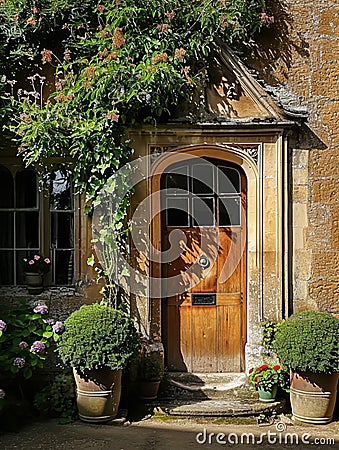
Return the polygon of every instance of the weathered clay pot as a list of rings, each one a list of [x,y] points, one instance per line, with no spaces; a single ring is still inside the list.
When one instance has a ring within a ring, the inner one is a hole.
[[[42,293],[43,289],[43,275],[39,273],[31,272],[26,272],[25,275],[25,279],[27,286],[28,292],[33,295]]]
[[[140,381],[140,385],[139,398],[145,400],[152,400],[157,398],[159,388],[160,384],[160,381]]]
[[[332,420],[336,399],[339,373],[328,374],[324,374],[308,372],[291,372],[291,378],[290,399],[294,418],[300,421],[315,424],[324,424],[328,423]]]
[[[86,371],[84,375],[80,375],[74,369],[73,371],[76,384],[77,402],[79,416],[82,421],[95,423],[102,422],[107,422],[115,418],[117,414],[121,395],[121,382],[122,370],[113,370],[105,368],[100,370]]]

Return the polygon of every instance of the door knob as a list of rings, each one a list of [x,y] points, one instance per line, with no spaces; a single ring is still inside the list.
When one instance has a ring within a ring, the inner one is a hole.
[[[203,269],[207,269],[210,265],[210,261],[209,260],[205,254],[201,254],[198,259],[198,263]]]

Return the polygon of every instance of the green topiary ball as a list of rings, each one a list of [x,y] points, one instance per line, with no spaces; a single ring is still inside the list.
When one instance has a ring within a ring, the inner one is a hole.
[[[131,357],[136,354],[140,346],[140,339],[133,320],[129,315],[106,305],[96,304],[84,305],[78,310],[72,313],[65,321],[65,329],[59,340],[57,349],[62,362],[66,365],[75,368],[78,372],[82,373],[86,370],[90,370],[99,369],[104,367],[112,369],[122,369],[126,367]]]
[[[339,371],[339,319],[329,313],[314,311],[305,311],[291,316],[285,321],[278,325],[272,345],[272,347],[279,359],[282,366],[297,371],[309,371],[317,373],[331,373]]]

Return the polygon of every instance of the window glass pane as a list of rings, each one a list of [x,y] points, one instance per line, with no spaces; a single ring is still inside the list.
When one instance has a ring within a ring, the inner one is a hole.
[[[210,164],[206,163],[206,165],[198,164],[192,166],[193,186],[193,192],[197,194],[206,194],[213,193],[213,182],[214,166]]]
[[[14,276],[13,278],[14,270],[14,252],[12,251],[6,251],[0,250],[0,268],[1,266],[0,275],[0,285],[12,285],[14,282]]]
[[[27,250],[22,250],[16,251],[16,281],[18,285],[22,285],[25,284],[25,279],[23,263],[23,258],[27,258],[29,260],[33,259],[34,255],[34,254],[39,253],[39,249],[37,249],[33,251]]]
[[[51,214],[51,242],[53,247],[58,248],[73,248],[74,243],[73,232],[73,213],[67,213],[55,212]]]
[[[172,171],[166,175],[166,188],[169,189],[174,189],[174,190],[180,189],[185,191],[185,192],[177,192],[181,195],[183,195],[187,192],[188,195],[188,170],[187,166],[182,166],[175,169],[172,169]],[[172,191],[171,194],[175,194],[175,190],[173,193]]]
[[[167,226],[181,226],[188,227],[189,225],[188,198],[178,198],[167,198],[167,207],[166,211],[167,217]]]
[[[239,172],[235,169],[227,167],[222,166],[218,166],[218,171],[217,169],[218,177],[218,193],[229,194],[240,193],[240,177]]]
[[[36,175],[33,171],[29,170],[24,170],[17,173],[15,178],[16,186],[16,195],[15,193],[16,201],[16,208],[37,208],[37,180]]]
[[[51,176],[50,207],[51,210],[63,210],[72,209],[72,203],[71,182],[70,178],[69,173],[65,173],[58,170],[51,174]]]
[[[8,169],[4,166],[0,166],[0,208],[14,208],[14,183],[12,175]]]
[[[56,250],[55,253],[54,281],[54,284],[59,285],[69,285],[73,284],[74,278],[73,274],[74,270],[73,253],[72,251],[61,251]]]
[[[240,226],[240,197],[228,197],[219,199],[219,226]]]
[[[214,198],[193,198],[193,216],[194,226],[214,226]]]
[[[34,212],[16,212],[16,248],[39,248],[39,215],[38,211]]]
[[[14,212],[0,212],[0,248],[13,248],[14,244],[14,230],[13,226],[14,222]]]

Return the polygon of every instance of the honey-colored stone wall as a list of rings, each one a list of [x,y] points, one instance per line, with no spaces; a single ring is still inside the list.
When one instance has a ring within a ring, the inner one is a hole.
[[[293,203],[292,212],[293,246],[292,270],[293,284],[293,311],[315,308],[339,314],[339,200],[338,189],[339,167],[339,4],[337,0],[279,0],[272,3],[272,10],[275,16],[275,24],[273,28],[266,30],[262,39],[260,58],[255,57],[253,63],[270,84],[277,80],[300,98],[301,103],[308,107],[309,118],[297,144],[290,149],[290,159],[292,178],[291,195]]]

